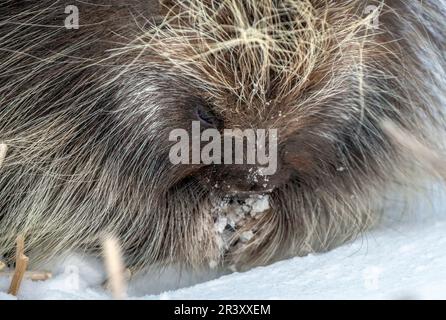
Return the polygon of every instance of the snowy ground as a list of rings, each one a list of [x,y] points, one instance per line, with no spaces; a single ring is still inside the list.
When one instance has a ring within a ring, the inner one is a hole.
[[[363,238],[327,253],[283,261],[267,267],[257,268],[244,273],[235,273],[181,289],[153,295],[147,293],[191,284],[214,276],[210,274],[200,278],[188,276],[181,283],[171,272],[158,281],[154,275],[132,281],[129,290],[129,295],[134,298],[153,299],[349,299],[397,299],[406,298],[413,299],[446,298],[446,205],[445,196],[437,195],[433,204],[417,200],[417,215],[406,215],[404,219],[388,216],[381,227],[366,234]],[[18,299],[107,299],[110,295],[100,286],[104,279],[101,262],[90,259],[86,262],[75,256],[59,265],[52,280],[41,282],[24,281]],[[0,277],[0,299],[15,299],[4,293],[7,289],[10,279]]]

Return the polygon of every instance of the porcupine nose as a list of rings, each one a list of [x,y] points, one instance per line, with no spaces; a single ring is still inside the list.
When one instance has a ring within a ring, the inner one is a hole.
[[[244,165],[240,167],[233,167],[229,166],[225,168],[222,168],[222,172],[220,176],[219,174],[218,181],[213,187],[219,189],[225,193],[231,195],[236,195],[240,197],[248,196],[256,194],[263,194],[272,192],[276,188],[287,181],[289,178],[289,174],[284,170],[280,170],[273,174],[267,175],[262,174],[262,170],[257,166]]]

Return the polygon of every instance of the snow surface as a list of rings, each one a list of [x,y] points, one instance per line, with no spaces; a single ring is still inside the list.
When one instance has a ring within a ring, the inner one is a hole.
[[[243,273],[236,273],[220,276],[211,273],[199,275],[185,275],[180,279],[174,269],[166,271],[162,278],[155,274],[150,274],[135,279],[130,283],[129,296],[136,299],[386,299],[429,299],[446,298],[446,196],[438,191],[433,202],[416,198],[416,214],[393,215],[387,214],[384,222],[379,228],[366,234],[361,238],[327,253],[313,255],[282,261],[266,267],[259,267]],[[56,264],[53,279],[42,282],[23,281],[18,299],[107,299],[111,297],[103,287],[104,275],[101,262],[91,258],[74,256]],[[5,293],[11,280],[3,276],[0,280],[0,299],[16,299]],[[186,287],[178,290],[170,290],[178,287]]]

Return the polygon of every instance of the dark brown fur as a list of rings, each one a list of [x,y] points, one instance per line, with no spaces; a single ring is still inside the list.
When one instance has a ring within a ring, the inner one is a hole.
[[[289,1],[310,8],[308,12],[288,10],[284,17],[271,15],[288,1],[261,1],[233,2],[244,17],[247,26],[253,25],[259,11],[268,17],[263,36],[276,32],[275,47],[269,47],[271,62],[263,65],[262,46],[247,42],[227,47],[220,44],[241,37],[236,30],[222,30],[219,26],[235,24],[233,7],[228,6],[212,19],[200,22],[189,7],[193,4],[206,4],[211,13],[222,1],[169,1],[162,8],[152,1],[96,1],[91,5],[81,1],[2,1],[0,8],[0,138],[10,149],[0,176],[0,248],[10,251],[17,233],[26,233],[28,249],[37,255],[37,261],[68,250],[89,250],[96,249],[101,233],[115,233],[122,243],[128,264],[141,267],[153,264],[177,264],[196,267],[216,260],[245,267],[269,263],[281,258],[330,249],[356,236],[375,223],[388,191],[398,184],[412,184],[410,160],[396,149],[379,124],[387,118],[428,141],[430,131],[443,128],[442,94],[445,89],[445,27],[441,1]],[[260,185],[249,180],[247,167],[209,166],[172,166],[168,159],[170,129],[189,128],[197,107],[208,109],[224,128],[279,128],[279,170],[266,188],[273,188],[270,212],[258,222],[259,234],[244,250],[222,258],[214,239],[213,222],[208,210],[214,200],[223,198],[228,191],[213,187],[216,183],[232,185],[231,193],[264,192]],[[64,9],[67,4],[79,5],[81,26],[79,30],[66,30]],[[379,30],[373,29],[363,13],[365,6],[371,4],[382,5]],[[317,44],[313,49],[302,43]]]

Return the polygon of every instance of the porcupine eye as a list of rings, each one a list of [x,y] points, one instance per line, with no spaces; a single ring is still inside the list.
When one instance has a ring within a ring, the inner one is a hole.
[[[200,104],[196,106],[196,115],[201,124],[208,127],[219,128],[221,124],[221,121],[210,108],[208,105],[204,105]]]

